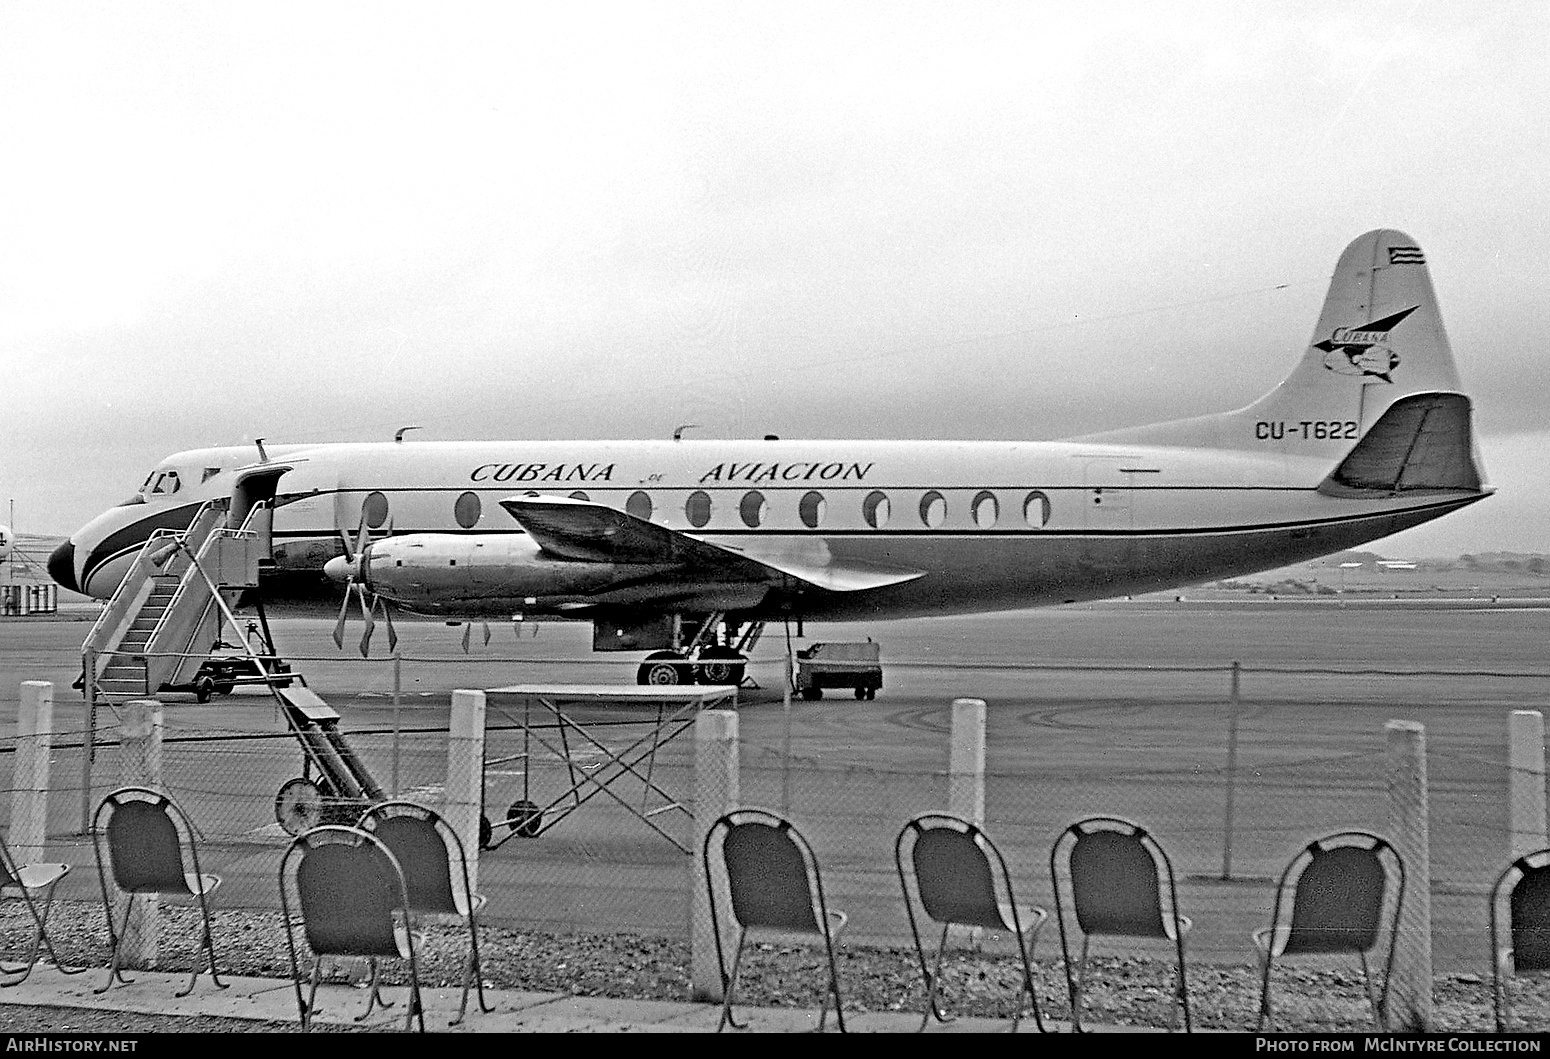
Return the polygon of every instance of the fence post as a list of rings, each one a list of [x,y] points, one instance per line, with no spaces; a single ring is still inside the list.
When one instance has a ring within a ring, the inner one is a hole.
[[[51,746],[53,730],[53,683],[44,681],[25,681],[21,685],[14,769],[9,846],[19,864],[35,863],[44,859]]]
[[[97,653],[94,647],[86,647],[83,656],[83,683],[84,719],[81,794],[81,819],[80,834],[85,835],[90,833],[91,816],[94,810],[92,774],[96,750],[95,741],[97,714],[96,686],[95,681]]]
[[[980,826],[984,825],[985,807],[986,701],[980,699],[958,698],[952,703],[947,802],[949,813]]]
[[[163,717],[160,703],[153,700],[134,700],[125,705],[120,721],[119,782],[121,786],[141,786],[162,790],[162,754]],[[159,896],[155,894],[130,895],[118,894],[115,903],[115,916],[124,917],[122,952],[124,965],[131,968],[151,969],[156,966],[158,955]]]
[[[738,807],[740,796],[738,714],[730,710],[702,710],[696,718],[694,737],[695,800],[694,805],[694,839],[689,860],[691,965],[691,996],[695,1001],[721,1002],[725,989],[717,953],[718,946],[710,904],[703,853],[706,834],[718,818]],[[723,881],[718,879],[716,907],[729,924],[730,901]],[[736,932],[729,928],[722,940],[722,949],[730,955]]]
[[[1234,659],[1230,668],[1230,715],[1228,741],[1223,853],[1222,880],[1230,880],[1232,876],[1232,851],[1234,824],[1237,750],[1240,704],[1240,663]]]
[[[1547,846],[1546,811],[1544,719],[1540,711],[1516,710],[1510,715],[1509,738],[1509,801],[1510,859],[1514,859]]]
[[[483,772],[486,717],[486,696],[483,690],[453,690],[449,731],[447,776],[443,809],[445,818],[462,842],[468,862],[470,890],[478,892],[479,835],[483,809]]]
[[[1424,726],[1416,722],[1392,720],[1386,724],[1390,837],[1404,863],[1406,884],[1395,951],[1393,976],[1384,1017],[1390,1032],[1427,1032],[1432,1026],[1432,970],[1428,798]]]
[[[396,650],[393,655],[393,681],[392,704],[393,728],[391,784],[392,797],[397,798],[401,790],[400,781],[400,758],[401,736],[400,718],[401,696],[401,656]]]

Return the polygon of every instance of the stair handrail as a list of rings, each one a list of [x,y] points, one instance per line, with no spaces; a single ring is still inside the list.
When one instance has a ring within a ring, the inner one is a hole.
[[[228,540],[256,540],[260,536],[254,530],[217,527],[210,531],[195,553],[185,542],[178,544],[188,557],[190,563],[163,613],[152,630],[145,644],[147,663],[147,682],[158,686],[166,681],[150,681],[149,658],[158,653],[159,642],[168,632],[169,625],[178,617],[181,607],[197,585],[210,594],[202,600],[205,607],[193,629],[199,628],[212,599],[238,636],[237,640],[251,657],[258,658],[256,651],[240,634],[240,625],[226,603],[215,581],[208,573],[204,562]],[[176,652],[179,659],[190,657],[189,651]]]
[[[197,526],[222,502],[208,500],[196,513],[189,526],[182,530],[163,528],[154,530],[143,545],[89,632],[83,644],[83,654],[94,650],[100,655],[109,655],[113,652],[107,642],[111,630],[117,629],[128,614],[131,602],[145,581],[152,575],[150,568],[164,564],[168,552],[175,549],[176,545],[170,543],[196,531]]]

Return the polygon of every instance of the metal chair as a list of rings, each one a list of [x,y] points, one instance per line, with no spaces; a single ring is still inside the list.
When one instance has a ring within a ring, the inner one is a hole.
[[[485,896],[471,892],[468,864],[463,844],[455,831],[436,811],[405,799],[378,803],[364,811],[357,827],[376,836],[394,855],[403,871],[412,912],[417,916],[455,917],[465,923],[469,937],[468,953],[464,961],[462,995],[458,1016],[448,1024],[457,1025],[464,1020],[471,982],[477,991],[480,1010],[487,1013],[495,1009],[486,1004],[478,945],[477,912],[485,903]]]
[[[410,990],[404,1026],[407,1032],[417,1020],[421,1033],[425,1029],[408,887],[401,866],[387,846],[372,834],[351,826],[325,825],[308,831],[293,840],[282,857],[279,870],[279,886],[294,988],[302,1030],[309,1030],[316,1008],[316,997],[325,957],[367,958],[370,970],[368,1006],[354,1021],[364,1021],[378,1005],[391,1006],[380,994],[378,961],[383,958],[405,959],[409,962]],[[295,934],[298,917],[314,959],[307,997],[302,996],[300,960]],[[295,890],[297,913],[292,913],[291,890]]]
[[[24,964],[16,967],[0,965],[0,973],[20,976],[11,980],[0,982],[0,987],[18,986],[29,977],[41,952],[45,949],[56,969],[65,974],[82,974],[87,968],[68,969],[59,958],[48,935],[46,927],[55,887],[71,869],[67,863],[39,863],[18,866],[4,840],[0,838],[0,899],[18,897],[25,903],[35,928],[32,943]],[[33,895],[41,895],[43,908],[40,913]]]
[[[106,984],[93,992],[104,993],[116,982],[128,984],[120,969],[125,934],[136,898],[146,894],[195,898],[202,915],[202,932],[188,988],[175,994],[180,998],[192,992],[200,972],[200,956],[207,953],[211,979],[217,988],[226,988],[217,975],[208,897],[222,882],[218,876],[202,872],[194,829],[185,813],[165,794],[149,788],[132,786],[111,791],[99,804],[93,819],[94,849],[112,951]],[[126,896],[122,923],[115,922],[113,887]],[[104,842],[107,847],[107,865],[104,861]]]
[[[933,1015],[941,1023],[952,1021],[939,1007],[941,963],[952,925],[1008,932],[1015,937],[1022,963],[1023,985],[1018,995],[1011,1026],[1015,1033],[1022,1016],[1022,992],[1027,992],[1039,1032],[1045,1032],[1031,971],[1031,955],[1038,932],[1048,917],[1044,908],[1016,904],[1007,864],[992,840],[977,825],[950,814],[926,813],[907,821],[895,841],[895,861],[927,994],[926,1007],[919,1030],[923,1032]],[[929,970],[915,910],[917,901],[928,919],[943,926],[934,964]],[[914,880],[914,901],[911,895],[910,879]],[[907,859],[913,871],[906,872]]]
[[[818,864],[809,844],[788,820],[762,809],[739,809],[718,818],[706,832],[702,852],[719,967],[724,990],[724,1004],[717,1032],[729,1024],[741,1030],[731,1011],[746,941],[751,931],[822,937],[829,965],[829,979],[821,1009],[818,1031],[824,1030],[831,993],[841,1033],[845,1029],[834,944],[848,920],[845,913],[828,909]],[[722,862],[730,896],[732,918],[740,930],[730,973],[725,960],[715,882],[711,867],[711,851],[719,835]]]
[[[1176,881],[1171,862],[1160,844],[1143,827],[1118,817],[1090,817],[1067,826],[1051,849],[1050,868],[1067,979],[1073,1032],[1081,1032],[1080,1007],[1086,976],[1090,941],[1095,935],[1155,939],[1173,943],[1177,960],[1176,1006],[1170,1029],[1176,1024],[1177,1010],[1182,1009],[1185,1032],[1192,1032],[1185,961],[1185,937],[1192,924],[1189,918],[1179,914]],[[1078,972],[1074,975],[1057,862],[1064,848],[1066,859],[1066,873],[1078,928],[1084,933]]]
[[[1542,849],[1517,858],[1501,873],[1491,891],[1490,925],[1493,972],[1493,1006],[1497,1033],[1507,1032],[1511,1024],[1510,980],[1512,976],[1550,971],[1550,849]],[[1507,938],[1503,937],[1501,922],[1503,903],[1506,903]]]
[[[1380,1031],[1386,1029],[1386,1006],[1405,883],[1404,862],[1387,839],[1366,831],[1342,831],[1312,841],[1295,855],[1279,879],[1270,927],[1254,931],[1252,938],[1259,952],[1262,983],[1258,1028],[1275,1027],[1270,995],[1272,964],[1277,957],[1305,955],[1354,954],[1359,958],[1375,1024]],[[1368,956],[1387,933],[1388,952],[1381,995],[1374,992]],[[1396,880],[1397,891],[1388,902],[1390,877]]]

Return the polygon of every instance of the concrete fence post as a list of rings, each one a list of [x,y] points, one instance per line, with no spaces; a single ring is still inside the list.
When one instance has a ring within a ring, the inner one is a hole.
[[[694,736],[695,797],[693,815],[694,825],[688,876],[690,889],[691,995],[695,1001],[718,1002],[724,1000],[724,984],[717,955],[717,939],[709,900],[703,853],[706,835],[717,819],[740,806],[738,714],[729,710],[702,710],[696,718]],[[723,879],[716,879],[716,907],[725,928],[720,942],[729,960],[736,941],[736,932],[730,921],[730,899]]]
[[[1509,827],[1511,844],[1509,860],[1547,847],[1545,774],[1546,770],[1544,717],[1539,711],[1517,710],[1510,715],[1509,738]]]
[[[985,768],[987,703],[982,699],[960,698],[952,702],[947,801],[949,813],[980,826],[984,826],[985,810]]]
[[[481,690],[454,690],[452,697],[448,747],[448,762],[443,815],[462,843],[468,861],[470,889],[478,893],[479,834],[483,811],[483,773],[486,724],[486,693]]]
[[[154,700],[134,700],[125,705],[120,718],[119,785],[162,789],[162,753],[163,717],[160,703]],[[120,893],[115,902],[115,915],[123,924],[122,962],[127,967],[139,969],[155,969],[159,954],[159,897],[154,894],[143,894],[135,898]]]
[[[44,860],[51,748],[53,731],[53,683],[44,681],[25,681],[21,685],[13,779],[13,789],[9,843],[12,854],[20,865]]]
[[[1415,722],[1392,720],[1386,726],[1389,809],[1389,836],[1404,863],[1406,884],[1394,959],[1394,969],[1385,1018],[1390,1032],[1427,1032],[1432,1025],[1432,957],[1428,791],[1424,726]]]

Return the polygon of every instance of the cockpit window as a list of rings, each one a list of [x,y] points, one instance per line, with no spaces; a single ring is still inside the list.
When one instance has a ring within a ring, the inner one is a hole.
[[[177,492],[182,485],[177,470],[166,470],[154,474],[148,482],[144,491],[147,496],[171,495]]]

